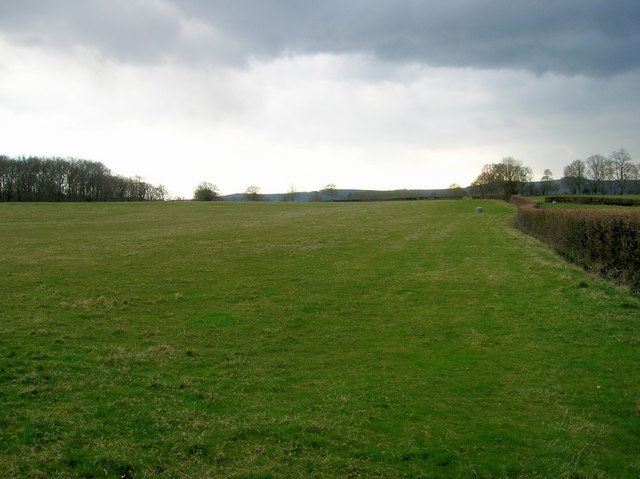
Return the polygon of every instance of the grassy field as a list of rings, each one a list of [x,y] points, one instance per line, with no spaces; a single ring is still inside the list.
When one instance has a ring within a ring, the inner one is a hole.
[[[0,477],[192,478],[211,477],[559,477],[640,477],[640,298],[583,273],[510,225],[516,208],[503,202],[460,201],[323,204],[148,203],[144,204],[0,204]]]

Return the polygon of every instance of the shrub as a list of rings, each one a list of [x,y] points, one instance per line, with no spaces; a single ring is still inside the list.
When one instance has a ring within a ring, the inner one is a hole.
[[[193,199],[197,201],[215,201],[220,200],[219,190],[217,186],[207,182],[201,182],[197,187],[194,192]]]
[[[634,291],[640,291],[640,211],[618,211],[539,209],[532,202],[519,202],[517,220],[520,228],[542,239],[571,261],[589,270],[621,283],[627,283]]]

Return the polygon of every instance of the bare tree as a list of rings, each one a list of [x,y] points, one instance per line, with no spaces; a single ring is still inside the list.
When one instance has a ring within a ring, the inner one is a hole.
[[[624,195],[625,193],[628,181],[632,179],[635,171],[635,166],[631,161],[631,156],[625,149],[621,148],[620,150],[612,152],[609,157],[611,161],[614,179],[616,180],[620,188],[621,192],[620,194]]]
[[[612,173],[612,165],[611,161],[602,155],[596,154],[587,158],[586,163],[588,169],[587,174],[588,178],[592,181],[594,192],[604,194],[605,192],[605,186],[608,179]]]
[[[586,181],[586,165],[583,160],[577,159],[564,168],[564,176],[563,181],[572,189],[574,193],[579,194],[583,193],[583,187]]]
[[[148,197],[149,201],[164,201],[169,199],[169,193],[167,189],[164,185],[159,185],[157,186],[151,186]]]
[[[295,185],[291,184],[289,191],[283,195],[282,200],[282,201],[289,202],[295,202],[296,194],[297,196],[297,191]]]
[[[497,164],[497,170],[502,183],[505,196],[508,199],[513,195],[521,191],[525,183],[530,182],[532,177],[532,169],[524,166],[521,161],[511,157],[507,157]]]
[[[257,186],[249,186],[245,192],[245,200],[248,201],[259,201],[263,198],[262,197],[259,192],[261,188]]]
[[[323,194],[325,194],[329,196],[331,202],[333,202],[336,196],[337,191],[336,188],[335,184],[331,183],[327,185],[326,185],[324,189],[322,190]]]
[[[308,201],[311,202],[319,202],[322,200],[321,197],[321,193],[318,191],[312,191],[310,195]]]
[[[488,164],[483,167],[481,172],[475,180],[471,183],[472,191],[482,197],[483,197],[489,194],[499,194],[501,186],[493,164]]]
[[[456,183],[452,183],[448,188],[448,193],[452,196],[457,198],[461,198],[465,196],[466,192],[465,191],[461,186]],[[406,192],[407,197],[409,194],[409,192]]]
[[[550,169],[545,169],[541,178],[542,195],[547,195],[551,193],[553,188],[552,184],[553,180],[553,175]]]

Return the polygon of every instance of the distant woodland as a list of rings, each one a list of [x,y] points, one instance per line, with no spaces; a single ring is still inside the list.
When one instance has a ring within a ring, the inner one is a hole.
[[[513,157],[505,157],[498,163],[485,165],[479,175],[466,189],[454,184],[443,190],[434,190],[427,193],[419,190],[370,191],[366,190],[349,191],[348,196],[340,195],[334,184],[329,184],[321,191],[299,194],[292,185],[290,192],[280,195],[262,195],[258,186],[250,186],[245,193],[221,197],[217,186],[206,182],[200,183],[194,192],[193,199],[201,201],[269,201],[278,196],[283,201],[301,201],[296,196],[304,201],[375,201],[448,198],[470,195],[486,198],[508,198],[516,194],[529,196],[571,193],[579,195],[613,195],[640,194],[640,164],[635,164],[627,151],[622,148],[605,157],[599,154],[593,155],[585,160],[575,160],[564,168],[564,175],[561,179],[555,180],[551,171],[547,169],[539,181],[534,183],[532,169]],[[26,157],[12,158],[0,154],[0,202],[80,202],[163,201],[169,199],[169,193],[163,185],[154,186],[138,176],[131,178],[114,174],[102,163],[83,159]]]
[[[47,158],[32,157],[10,158],[6,156],[0,156],[0,201],[8,202],[15,201],[74,202],[94,201],[100,202],[137,201],[163,201],[169,194],[164,186],[155,186],[146,182],[140,177],[129,178],[113,174],[106,166],[99,162],[77,159]]]

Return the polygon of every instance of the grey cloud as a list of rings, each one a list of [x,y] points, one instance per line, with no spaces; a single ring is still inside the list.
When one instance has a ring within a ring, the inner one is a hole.
[[[18,2],[10,0],[0,0],[0,32],[21,43],[68,48],[79,46],[95,49],[105,56],[119,60],[131,62],[143,61],[150,62],[158,61],[170,53],[180,33],[179,17],[175,9],[159,4],[137,0],[90,0],[86,1],[64,0],[22,0]]]
[[[434,66],[522,69],[539,73],[581,74],[607,76],[637,69],[640,64],[640,3],[621,0],[605,2],[594,0],[548,0],[525,2],[506,0],[451,0],[446,2],[409,0],[327,0],[322,2],[293,0],[222,0],[120,1],[24,0],[20,2],[0,0],[0,28],[11,37],[64,44],[80,43],[98,49],[105,54],[126,61],[154,61],[169,56],[201,61],[245,63],[249,57],[272,58],[283,54],[344,53],[370,53],[386,61],[419,62]],[[194,22],[207,26],[213,34],[202,38],[202,44],[184,43],[184,27]]]

